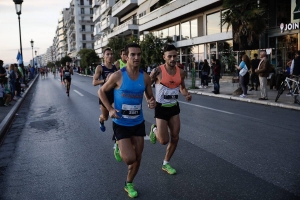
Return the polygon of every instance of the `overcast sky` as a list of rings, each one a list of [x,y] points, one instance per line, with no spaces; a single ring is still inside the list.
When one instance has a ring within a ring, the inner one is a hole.
[[[55,35],[55,31],[58,24],[59,15],[63,8],[68,8],[71,0],[23,0],[22,6],[21,23],[22,40],[23,58],[25,64],[29,62],[32,58],[31,43],[30,45],[31,38],[34,42],[34,51],[37,50],[37,54],[44,54],[47,48],[51,46]],[[18,15],[16,14],[15,5],[13,0],[0,0],[0,48],[0,60],[4,60],[4,65],[17,62],[16,58],[18,50],[20,46],[18,20]]]

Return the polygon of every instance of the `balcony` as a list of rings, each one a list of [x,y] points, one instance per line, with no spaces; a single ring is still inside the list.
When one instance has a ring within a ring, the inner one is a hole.
[[[120,17],[129,11],[138,6],[137,4],[137,0],[118,0],[120,1],[116,3],[112,8],[112,16],[115,17]]]
[[[95,23],[99,21],[100,20],[101,14],[100,9],[96,9],[93,15],[93,20]]]
[[[140,5],[144,3],[144,2],[148,0],[138,0],[138,5]]]
[[[73,29],[69,31],[69,37],[72,37],[70,36],[75,35],[75,30]]]
[[[207,1],[191,0],[186,0],[184,1],[172,1],[165,5],[140,18],[139,19],[139,31],[149,30],[151,28],[160,24],[166,23],[167,22],[171,20],[179,19],[182,15],[195,11],[199,9],[204,8],[210,5],[222,1],[220,0],[211,0]]]
[[[135,19],[132,18],[128,20],[122,24],[114,28],[113,29],[112,33],[109,34],[108,37],[109,38],[113,37],[117,35],[128,35],[132,34],[132,31],[137,30],[139,30],[138,21],[139,20]]]
[[[103,30],[104,30],[109,27],[110,23],[110,17],[109,17],[105,18],[105,19],[101,21],[100,25],[100,29]]]
[[[95,39],[93,38],[89,39],[83,39],[82,38],[81,43],[94,43]]]
[[[76,42],[75,38],[71,37],[70,40],[70,44],[76,43]]]
[[[70,52],[72,52],[76,51],[76,47],[75,49],[74,47],[70,49]]]
[[[92,17],[93,15],[93,13],[82,13],[81,11],[77,12],[79,13],[79,16],[84,17],[85,16]]]
[[[103,13],[109,8],[109,4],[107,3],[103,3],[101,6],[101,13]]]
[[[93,8],[96,8],[100,6],[100,2],[102,1],[98,0],[93,0],[92,5]]]
[[[90,29],[84,29],[80,28],[79,31],[82,33],[92,33],[94,32]]]
[[[79,20],[79,23],[82,24],[92,24],[93,26],[94,22],[91,20]]]

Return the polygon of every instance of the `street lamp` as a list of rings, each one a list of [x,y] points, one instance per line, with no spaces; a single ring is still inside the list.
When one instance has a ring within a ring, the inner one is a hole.
[[[16,13],[18,16],[19,25],[19,29],[20,45],[20,49],[22,57],[23,58],[22,50],[22,46],[21,33],[20,18],[21,12],[22,10],[22,6],[23,0],[13,0],[15,4]],[[21,67],[23,67],[23,61],[22,59]]]
[[[31,38],[30,44],[31,43],[32,50],[32,54],[33,64],[33,68],[34,66],[34,61],[33,50],[34,42]]]

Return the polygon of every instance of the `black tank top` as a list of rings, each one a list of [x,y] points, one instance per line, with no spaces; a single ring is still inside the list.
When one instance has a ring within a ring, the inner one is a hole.
[[[65,77],[71,77],[70,71],[67,67],[67,69],[65,69],[63,74],[64,74]]]
[[[102,74],[101,75],[103,80],[105,80],[108,75],[108,74],[113,73],[116,71],[117,71],[117,69],[115,65],[113,64],[111,69],[107,68],[105,65],[101,64],[102,68]]]

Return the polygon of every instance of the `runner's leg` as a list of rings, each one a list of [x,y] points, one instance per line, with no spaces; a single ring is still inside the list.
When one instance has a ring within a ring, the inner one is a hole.
[[[170,131],[171,140],[168,145],[166,152],[165,159],[163,160],[167,161],[171,161],[170,160],[175,151],[179,140],[180,124],[180,119],[179,115],[174,115],[176,116],[171,117],[168,123],[168,124]]]

